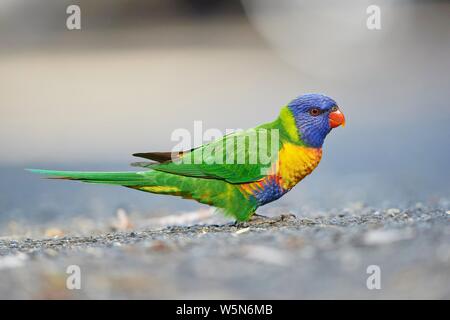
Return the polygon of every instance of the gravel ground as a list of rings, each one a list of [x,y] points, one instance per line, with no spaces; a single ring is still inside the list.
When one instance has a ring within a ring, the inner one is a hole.
[[[443,208],[415,207],[405,210],[396,209],[378,210],[366,207],[325,214],[312,218],[304,218],[284,215],[253,223],[182,226],[168,227],[155,230],[138,230],[131,232],[116,232],[84,237],[66,237],[47,239],[0,239],[0,298],[60,298],[64,299],[91,298],[229,298],[283,299],[322,298],[328,299],[355,298],[431,298],[450,299],[450,212]],[[81,290],[66,289],[67,270],[68,265],[78,265],[81,271]],[[369,276],[366,269],[371,265],[379,266],[381,273],[381,289],[368,290],[366,281]]]

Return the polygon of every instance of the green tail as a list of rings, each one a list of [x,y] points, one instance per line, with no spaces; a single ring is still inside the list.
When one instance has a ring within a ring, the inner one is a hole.
[[[137,172],[93,172],[71,171],[63,171],[32,169],[27,169],[28,171],[46,176],[51,179],[60,179],[75,180],[89,183],[119,185],[151,193],[179,196],[188,199],[193,199],[201,203],[211,205],[220,209],[225,215],[232,216],[241,221],[248,220],[256,209],[257,205],[254,199],[247,199],[240,191],[238,185],[234,185],[221,180],[196,178],[176,175],[169,173],[152,170]]]
[[[109,184],[127,186],[134,186],[141,185],[145,182],[149,183],[148,182],[149,178],[147,172],[93,172],[71,171],[58,171],[52,170],[30,169],[26,169],[29,171],[35,173],[44,175],[52,179],[59,179],[76,180],[84,182],[92,183]]]

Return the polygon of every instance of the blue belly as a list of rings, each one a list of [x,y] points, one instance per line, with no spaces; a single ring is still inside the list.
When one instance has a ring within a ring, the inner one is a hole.
[[[263,187],[262,189],[253,191],[253,194],[257,201],[259,207],[260,206],[269,203],[278,199],[285,194],[288,190],[283,189],[276,181],[275,179],[268,179],[270,180],[264,182]]]

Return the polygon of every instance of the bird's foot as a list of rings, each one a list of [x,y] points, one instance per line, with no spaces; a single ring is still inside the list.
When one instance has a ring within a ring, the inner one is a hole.
[[[297,219],[297,216],[295,214],[291,213],[287,213],[286,214],[282,214],[278,217],[282,220],[280,221],[295,220]]]
[[[269,224],[274,223],[274,219],[273,218],[262,215],[256,214],[256,213],[252,215],[248,222],[248,223],[252,225]]]
[[[252,226],[267,225],[272,225],[277,223],[284,222],[291,219],[296,219],[296,216],[292,214],[288,213],[289,214],[283,214],[279,216],[271,217],[269,217],[261,215],[254,213],[248,221],[244,222],[236,222],[236,225],[244,227]]]

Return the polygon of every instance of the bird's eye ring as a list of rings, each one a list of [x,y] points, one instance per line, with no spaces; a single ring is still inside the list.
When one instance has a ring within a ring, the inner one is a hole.
[[[319,108],[311,108],[309,111],[310,115],[315,116],[317,116],[321,113]]]
[[[335,112],[338,111],[338,107],[337,106],[333,106],[331,109],[331,112]]]

